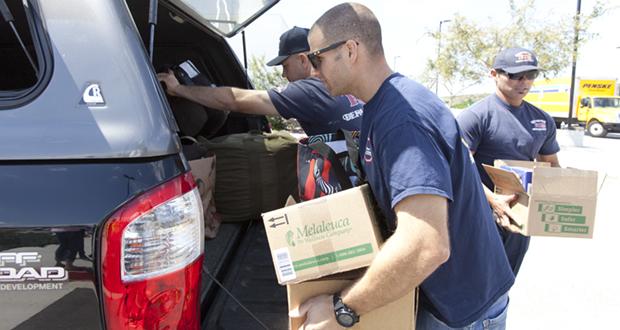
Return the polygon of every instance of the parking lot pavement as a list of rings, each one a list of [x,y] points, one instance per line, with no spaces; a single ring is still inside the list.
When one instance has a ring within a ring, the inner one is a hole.
[[[559,154],[560,162],[563,167],[573,167],[598,171],[602,185],[599,194],[593,239],[534,237],[519,274],[510,294],[510,303],[507,329],[618,329],[617,314],[620,310],[620,262],[617,255],[620,251],[620,217],[616,211],[620,204],[620,135],[610,134],[609,138],[598,138],[584,137],[582,148],[564,144]]]

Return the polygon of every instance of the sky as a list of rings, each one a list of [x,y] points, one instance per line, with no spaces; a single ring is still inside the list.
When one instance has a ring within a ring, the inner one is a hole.
[[[357,0],[374,11],[382,27],[383,44],[387,61],[393,69],[415,79],[422,75],[426,61],[437,57],[437,44],[430,34],[437,31],[441,20],[451,19],[457,13],[479,24],[500,24],[509,18],[509,0],[436,0],[432,1],[420,0]],[[324,0],[303,1],[299,0],[282,0],[245,29],[248,60],[253,56],[265,56],[267,61],[277,56],[279,37],[282,33],[294,26],[309,27],[327,10],[344,1]],[[577,64],[577,77],[620,79],[620,0],[604,0],[610,10],[592,24],[590,31],[598,35],[580,49],[580,57]],[[564,17],[572,17],[576,12],[577,1],[563,0],[536,0],[535,17],[548,20],[558,20]],[[478,93],[492,90],[492,81],[490,77],[483,84],[468,89],[464,93]],[[228,40],[242,62],[243,55],[240,34]],[[582,0],[581,7],[582,13],[589,13],[594,5],[596,0]],[[439,95],[443,96],[448,92],[440,88]],[[563,74],[570,77],[570,66]],[[442,31],[449,27],[449,22],[443,24]],[[524,0],[516,0],[518,4]]]

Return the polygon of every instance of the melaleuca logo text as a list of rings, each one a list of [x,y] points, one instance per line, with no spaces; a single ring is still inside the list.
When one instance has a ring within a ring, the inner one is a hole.
[[[294,232],[290,230],[286,232],[286,240],[288,245],[292,247],[294,247],[296,245],[294,239]]]
[[[305,225],[302,227],[297,227],[296,229],[297,239],[308,241],[327,238],[331,236],[346,232],[351,230],[351,223],[349,218],[344,218],[331,221],[323,221],[319,223],[314,223]]]

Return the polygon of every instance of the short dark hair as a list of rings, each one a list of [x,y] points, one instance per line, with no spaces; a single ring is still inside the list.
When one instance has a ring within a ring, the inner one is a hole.
[[[365,45],[371,56],[384,55],[383,49],[380,23],[370,9],[363,5],[356,3],[342,3],[330,9],[321,16],[313,25],[311,30],[320,29],[325,37],[328,44],[350,39],[354,39]]]

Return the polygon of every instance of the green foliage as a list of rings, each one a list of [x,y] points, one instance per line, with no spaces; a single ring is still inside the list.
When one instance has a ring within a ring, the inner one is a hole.
[[[267,90],[279,87],[284,86],[289,82],[282,76],[282,72],[279,67],[267,67],[265,57],[261,56],[257,57],[253,56],[250,60],[249,73],[254,87],[259,90]],[[293,130],[298,128],[298,124],[293,120],[287,120],[279,116],[267,116],[273,130]]]
[[[428,60],[422,80],[428,84],[434,85],[437,72],[444,87],[453,95],[468,87],[478,84],[489,74],[495,55],[502,49],[513,47],[523,47],[531,49],[537,54],[540,66],[545,70],[543,74],[547,77],[553,77],[571,64],[574,48],[575,29],[579,30],[579,45],[596,36],[587,32],[593,20],[604,14],[605,9],[601,2],[597,2],[589,14],[581,13],[580,17],[571,17],[555,20],[547,16],[543,19],[537,19],[534,15],[535,11],[535,0],[508,0],[511,19],[502,25],[484,25],[478,24],[456,13],[441,36],[437,32],[433,34],[434,39],[441,40],[441,52],[438,59]]]
[[[283,76],[282,78],[282,72],[279,67],[275,67],[271,68],[266,66],[266,61],[264,56],[252,56],[249,67],[250,71],[249,73],[253,84],[256,89],[261,90],[267,90],[272,88],[286,85],[287,81]]]
[[[452,103],[452,108],[459,109],[464,109],[468,108],[472,105],[484,97],[474,96],[469,96],[463,100],[459,100],[458,103]]]

